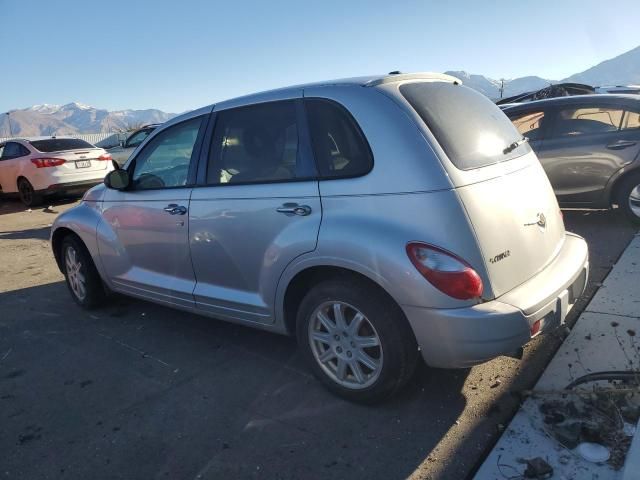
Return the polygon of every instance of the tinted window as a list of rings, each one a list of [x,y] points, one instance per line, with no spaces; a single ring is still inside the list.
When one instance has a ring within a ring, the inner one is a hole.
[[[126,143],[126,147],[136,147],[142,143],[146,138],[154,129],[144,129],[146,130],[141,130],[132,134],[128,139]]]
[[[7,142],[2,153],[2,160],[9,159],[20,157],[29,154],[29,152],[26,148],[19,144],[15,142]]]
[[[191,161],[193,150],[202,121],[202,117],[198,117],[170,127],[160,133],[149,142],[136,157],[133,178],[133,188],[138,189],[152,189],[184,186],[187,182],[189,167]]]
[[[623,113],[623,109],[604,107],[569,107],[558,110],[552,136],[557,137],[565,137],[614,132],[618,130],[622,121]]]
[[[261,104],[221,111],[217,113],[215,130],[213,136],[207,178],[208,184],[245,183],[259,183],[290,180],[305,177],[304,168],[298,146],[298,130],[295,101],[282,101]]]
[[[477,168],[520,156],[530,151],[528,144],[524,143],[514,149],[506,148],[522,138],[509,119],[496,105],[483,95],[467,87],[443,82],[420,82],[401,85],[400,91],[429,128],[449,158],[456,167],[464,170]]]
[[[625,130],[628,129],[636,129],[640,128],[640,112],[626,111],[625,114],[621,129]]]
[[[529,112],[522,114],[517,114],[511,117],[512,122],[520,134],[531,140],[535,140],[541,138],[542,132],[542,128],[544,125],[545,117],[545,113],[541,111]]]
[[[87,149],[96,148],[95,146],[81,139],[65,138],[57,138],[53,139],[48,139],[32,141],[30,143],[37,151],[48,153],[76,149]]]
[[[316,161],[321,177],[328,178],[353,177],[366,174],[371,170],[373,163],[371,152],[363,134],[353,118],[344,108],[330,101],[318,99],[306,99],[305,104],[308,118],[311,141]]]

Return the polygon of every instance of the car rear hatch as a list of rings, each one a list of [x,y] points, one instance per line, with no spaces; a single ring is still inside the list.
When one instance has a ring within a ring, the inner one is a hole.
[[[103,171],[107,169],[110,162],[110,156],[106,155],[105,149],[95,147],[87,142],[79,139],[59,138],[51,138],[53,139],[38,140],[32,141],[31,145],[40,153],[33,158],[37,162],[38,158],[44,159],[61,160],[61,163],[53,162],[56,167],[59,174],[66,175],[72,175]]]
[[[535,154],[518,133],[509,120],[491,101],[479,93],[461,85],[443,82],[414,82],[401,85],[400,91],[428,127],[427,134],[433,134],[434,147],[440,154],[444,166],[473,226],[478,243],[484,258],[484,265],[491,284],[491,292],[485,291],[485,299],[498,297],[530,279],[547,266],[561,250],[565,237],[563,220],[551,186]]]

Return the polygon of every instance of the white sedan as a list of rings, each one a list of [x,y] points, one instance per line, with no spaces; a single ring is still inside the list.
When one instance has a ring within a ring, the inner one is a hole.
[[[26,206],[35,206],[42,202],[44,196],[57,193],[64,194],[79,194],[91,187],[102,182],[106,174],[114,169],[111,155],[104,150],[80,139],[72,138],[55,137],[35,140],[14,139],[0,144],[0,192],[7,194],[18,193],[20,199]]]

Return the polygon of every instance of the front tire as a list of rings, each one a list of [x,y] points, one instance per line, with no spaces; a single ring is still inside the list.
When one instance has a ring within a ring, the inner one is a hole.
[[[18,189],[19,197],[21,201],[25,206],[30,207],[36,206],[41,204],[43,199],[42,195],[37,194],[30,182],[24,178],[20,178],[17,183]]]
[[[616,202],[622,213],[626,216],[628,220],[635,224],[640,224],[640,175],[632,175],[627,178],[623,178],[617,188]]]
[[[90,255],[83,243],[76,236],[70,235],[63,240],[61,247],[60,258],[62,263],[63,273],[65,277],[67,285],[72,297],[77,304],[86,309],[91,309],[99,305],[104,301],[105,293],[101,279],[97,271]]]
[[[328,389],[347,400],[363,403],[375,403],[391,396],[407,383],[416,368],[418,350],[415,339],[399,307],[375,286],[354,277],[345,277],[323,281],[312,288],[301,302],[297,316],[297,335],[298,343],[314,374]]]

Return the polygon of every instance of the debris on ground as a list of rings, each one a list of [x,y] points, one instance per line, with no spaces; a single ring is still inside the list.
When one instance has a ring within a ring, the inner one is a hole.
[[[628,450],[630,446],[635,426],[640,418],[640,390],[636,388],[626,388],[629,382],[616,382],[605,388],[595,386],[588,390],[568,390],[548,393],[539,399],[538,408],[543,420],[540,426],[549,435],[571,452],[595,463],[606,463],[616,470],[622,468]],[[601,374],[590,374],[600,381]]]
[[[539,479],[550,479],[553,475],[553,469],[545,460],[540,457],[535,458],[526,460],[527,467],[524,473],[524,478]]]

